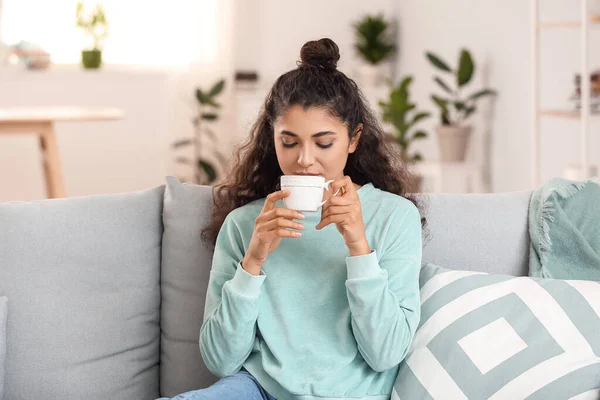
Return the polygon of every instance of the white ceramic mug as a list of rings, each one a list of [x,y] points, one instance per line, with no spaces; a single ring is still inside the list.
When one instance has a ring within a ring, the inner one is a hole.
[[[329,186],[334,180],[325,181],[325,177],[319,176],[291,175],[283,175],[280,179],[281,190],[285,190],[290,192],[289,196],[283,199],[286,208],[292,209],[298,211],[303,211],[316,212],[324,203],[323,198],[324,190],[329,190]],[[339,194],[339,189],[334,195]]]

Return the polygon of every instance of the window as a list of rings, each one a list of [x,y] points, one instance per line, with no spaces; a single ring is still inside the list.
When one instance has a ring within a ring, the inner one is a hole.
[[[183,66],[192,63],[209,64],[215,62],[218,55],[218,47],[217,42],[218,0],[104,0],[99,2],[104,8],[109,26],[108,35],[103,44],[103,61],[108,64],[157,66]],[[82,31],[75,26],[75,13],[77,0],[0,0],[1,6],[0,36],[5,43],[13,44],[21,40],[26,40],[39,45],[51,54],[52,62],[56,64],[74,64],[80,62],[81,50],[85,49],[88,42]],[[98,1],[84,1],[86,11],[92,10]]]

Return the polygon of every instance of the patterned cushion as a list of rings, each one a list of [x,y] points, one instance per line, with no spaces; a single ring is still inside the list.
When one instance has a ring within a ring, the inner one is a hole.
[[[428,263],[422,268],[420,280],[422,311],[422,318],[408,355],[400,367],[398,377],[394,385],[392,400],[405,399],[568,399],[575,396],[579,399],[598,398],[600,391],[600,283],[588,281],[572,281],[496,275],[467,271],[452,271]]]

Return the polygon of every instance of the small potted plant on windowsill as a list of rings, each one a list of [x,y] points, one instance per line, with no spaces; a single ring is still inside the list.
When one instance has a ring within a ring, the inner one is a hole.
[[[465,160],[466,152],[472,131],[472,125],[467,123],[468,118],[475,113],[477,101],[487,96],[496,95],[496,91],[491,89],[482,89],[473,93],[467,97],[463,97],[461,91],[473,78],[475,70],[475,65],[469,50],[462,49],[459,56],[458,67],[453,69],[439,57],[430,52],[426,52],[426,57],[434,67],[443,72],[450,74],[456,85],[450,85],[440,77],[435,76],[434,80],[441,88],[445,92],[445,96],[431,95],[432,100],[440,109],[441,124],[435,129],[437,130],[441,161],[448,162],[457,162]]]
[[[84,6],[82,2],[78,2],[76,8],[76,26],[84,30],[85,34],[92,39],[92,49],[82,50],[82,64],[85,69],[96,69],[100,67],[102,63],[102,48],[101,43],[108,33],[108,25],[105,13],[101,5],[97,4],[91,14],[85,15]]]

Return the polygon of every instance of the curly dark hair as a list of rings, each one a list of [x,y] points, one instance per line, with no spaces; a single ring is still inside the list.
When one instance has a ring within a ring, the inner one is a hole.
[[[278,190],[280,177],[283,173],[277,159],[274,141],[274,123],[286,110],[295,105],[300,105],[307,109],[311,107],[323,108],[339,119],[347,126],[350,140],[354,138],[358,131],[357,127],[362,123],[362,133],[356,151],[349,155],[344,171],[358,185],[372,183],[374,187],[405,197],[416,205],[423,216],[423,201],[408,194],[406,190],[414,184],[414,177],[400,158],[397,146],[387,138],[356,83],[336,68],[340,56],[338,46],[330,39],[324,38],[316,41],[309,41],[302,46],[297,68],[287,72],[277,79],[267,96],[262,109],[246,141],[238,151],[232,170],[223,182],[213,188],[213,198],[214,204],[211,221],[202,233],[203,241],[215,244],[218,233],[227,215],[233,210]],[[422,217],[422,229],[426,224],[426,219]]]

